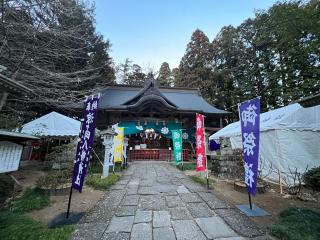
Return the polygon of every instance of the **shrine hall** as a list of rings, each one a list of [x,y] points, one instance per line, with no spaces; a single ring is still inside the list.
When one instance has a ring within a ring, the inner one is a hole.
[[[223,127],[223,120],[228,116],[229,112],[217,108],[209,104],[201,95],[200,91],[196,88],[174,87],[158,87],[155,80],[151,79],[146,81],[144,86],[120,85],[111,85],[100,91],[100,98],[98,107],[98,111],[97,129],[102,130],[109,129],[116,124],[124,129],[126,152],[129,161],[146,160],[173,160],[172,154],[173,152],[171,130],[178,129],[182,129],[183,149],[183,160],[188,161],[194,151],[195,143],[195,114],[198,113],[205,115],[205,130],[207,134],[211,133],[218,130]]]

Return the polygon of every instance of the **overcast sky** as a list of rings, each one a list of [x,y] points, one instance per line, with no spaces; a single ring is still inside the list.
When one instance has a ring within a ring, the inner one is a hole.
[[[185,52],[186,46],[190,39],[192,32],[197,28],[201,29],[209,38],[211,42],[221,28],[226,25],[230,25],[237,26],[249,17],[253,17],[256,10],[266,9],[277,1],[271,0],[91,0],[95,1],[96,9],[96,19],[97,31],[104,35],[106,39],[109,39],[112,45],[110,54],[116,64],[123,62],[127,58],[138,64],[144,68],[152,67],[157,71],[163,61],[168,62],[171,68],[178,66],[181,58]]]

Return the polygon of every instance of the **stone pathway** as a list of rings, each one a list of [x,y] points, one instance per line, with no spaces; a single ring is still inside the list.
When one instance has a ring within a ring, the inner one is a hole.
[[[218,239],[222,240],[265,239],[270,239],[256,224],[237,210],[220,200],[205,188],[195,183],[182,172],[165,162],[137,162],[132,164],[118,183],[112,187],[98,203],[77,225],[73,235],[73,239],[126,240],[147,240],[151,239],[158,240],[187,240]]]

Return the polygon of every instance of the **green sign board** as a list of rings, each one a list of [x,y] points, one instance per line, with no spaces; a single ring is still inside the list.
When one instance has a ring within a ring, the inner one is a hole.
[[[171,130],[172,132],[173,147],[174,151],[174,158],[176,162],[176,164],[178,164],[182,163],[183,159],[182,161],[182,130],[180,129],[178,130]]]

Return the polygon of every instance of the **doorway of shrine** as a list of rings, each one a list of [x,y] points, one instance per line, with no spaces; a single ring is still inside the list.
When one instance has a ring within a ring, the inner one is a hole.
[[[132,122],[120,122],[118,127],[123,127],[126,140],[127,149],[126,150],[128,161],[173,161],[173,152],[172,135],[171,131],[175,129],[181,129],[181,123],[169,122],[168,123],[164,122],[161,123],[157,122],[146,122],[142,123],[136,122],[130,121]],[[194,136],[195,130],[193,129],[183,129],[182,140],[183,138],[183,160],[187,161],[191,160],[193,149],[193,145],[195,140]]]

